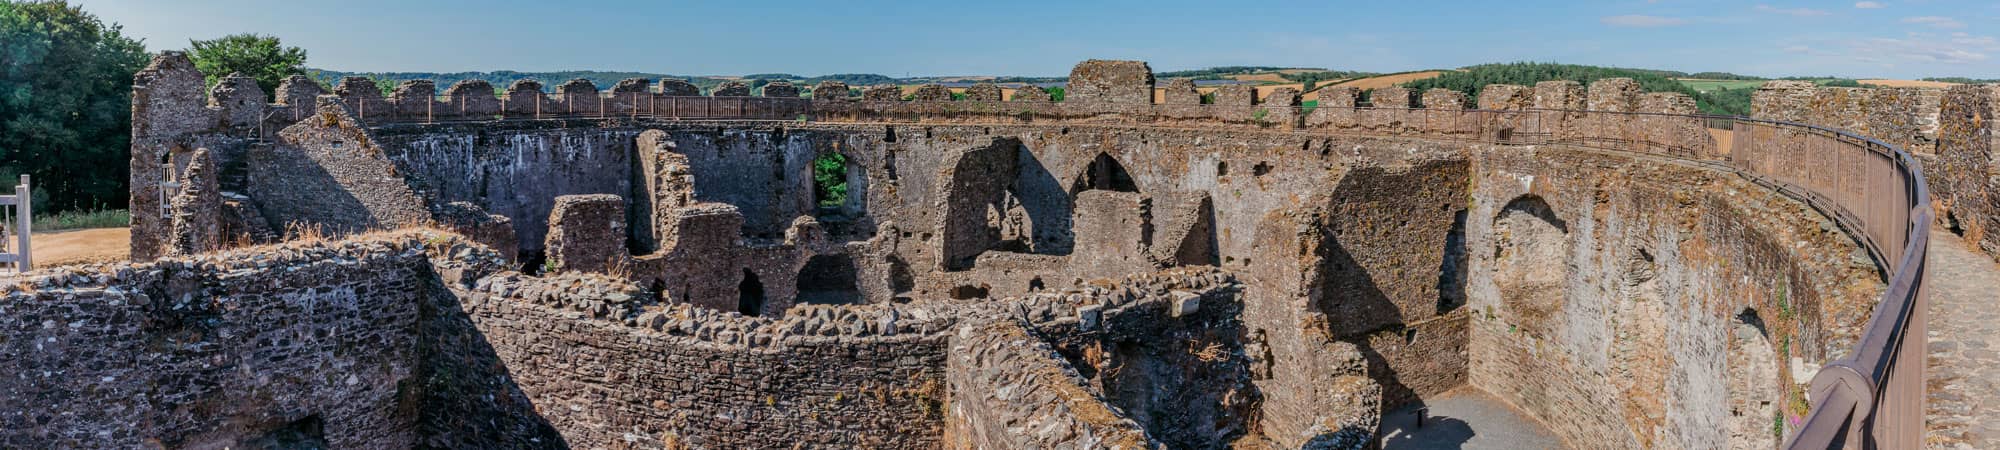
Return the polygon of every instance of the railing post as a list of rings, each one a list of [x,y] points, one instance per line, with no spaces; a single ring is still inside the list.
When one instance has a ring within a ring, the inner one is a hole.
[[[16,209],[19,231],[17,235],[18,243],[18,252],[17,272],[25,272],[32,270],[33,265],[32,260],[31,241],[33,217],[30,175],[22,174],[15,191],[18,203]]]

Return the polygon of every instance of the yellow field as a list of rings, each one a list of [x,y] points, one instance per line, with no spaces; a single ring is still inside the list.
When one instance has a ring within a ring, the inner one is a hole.
[[[1340,87],[1352,87],[1363,90],[1386,88],[1408,82],[1433,78],[1441,75],[1445,71],[1424,71],[1408,73],[1388,75],[1357,79],[1340,83],[1333,85]]]
[[[1858,81],[1865,85],[1870,85],[1886,87],[1902,87],[1935,88],[1942,89],[1951,87],[1956,85],[1956,83],[1930,81],[1908,80],[1880,79],[1863,79]]]

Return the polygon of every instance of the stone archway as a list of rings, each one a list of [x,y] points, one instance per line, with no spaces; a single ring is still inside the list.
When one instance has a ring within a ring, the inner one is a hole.
[[[1538,196],[1526,195],[1509,202],[1495,220],[1492,230],[1495,242],[1494,257],[1494,279],[1505,309],[1515,324],[1531,333],[1544,336],[1552,327],[1553,316],[1562,308],[1568,268],[1569,244],[1567,224],[1555,214],[1551,207]]]
[[[1117,159],[1108,153],[1099,153],[1085,169],[1076,176],[1071,186],[1072,195],[1088,190],[1106,190],[1120,192],[1139,192],[1133,177]]]

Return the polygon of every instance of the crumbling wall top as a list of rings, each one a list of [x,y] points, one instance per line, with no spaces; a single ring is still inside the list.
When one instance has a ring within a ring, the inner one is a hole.
[[[1143,61],[1093,60],[1078,63],[1072,71],[1069,78],[1065,101],[1089,103],[1118,104],[1151,104],[1155,80],[1148,64]]]

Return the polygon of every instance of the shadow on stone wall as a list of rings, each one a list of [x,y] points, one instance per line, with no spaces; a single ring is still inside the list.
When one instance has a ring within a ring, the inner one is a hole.
[[[329,232],[350,232],[380,227],[373,219],[366,205],[332,173],[301,150],[289,147],[268,147],[254,150],[251,155],[250,194],[267,222],[276,227],[287,227],[295,223],[311,224]]]
[[[486,337],[473,323],[456,295],[435,275],[422,278],[426,300],[420,312],[423,317],[419,370],[401,387],[404,394],[415,398],[418,431],[421,441],[417,448],[436,449],[486,448],[524,448],[566,449],[570,446],[521,389]]]

